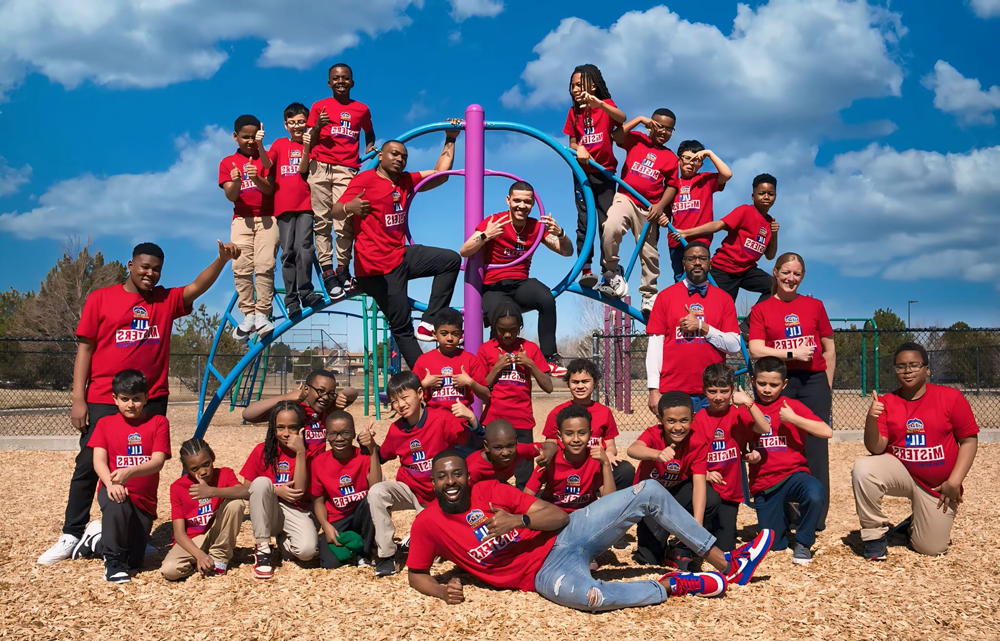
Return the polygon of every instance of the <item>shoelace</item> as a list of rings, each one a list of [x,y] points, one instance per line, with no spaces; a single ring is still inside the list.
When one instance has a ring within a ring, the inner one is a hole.
[[[698,578],[681,576],[681,577],[673,577],[674,589],[672,592],[675,594],[688,594],[702,591],[703,587],[702,579]]]

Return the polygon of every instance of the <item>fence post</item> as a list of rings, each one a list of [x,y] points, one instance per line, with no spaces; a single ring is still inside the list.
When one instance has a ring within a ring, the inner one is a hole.
[[[611,353],[611,341],[610,336],[611,332],[610,313],[610,307],[604,306],[604,335],[603,339],[604,369],[603,379],[604,381],[605,401],[609,406],[612,403],[610,390],[612,385],[611,376],[611,363],[613,356]]]
[[[866,369],[867,358],[866,343],[866,333],[862,331],[861,338],[861,352],[862,356],[861,365],[861,383],[860,388],[862,397],[867,396],[866,386],[867,382]],[[878,366],[876,362],[875,368],[877,371]]]
[[[599,348],[599,342],[597,330],[596,329],[592,335],[592,355],[597,360],[596,364],[600,370],[601,367]],[[593,400],[599,402],[600,398],[598,387],[595,385],[592,395]]]
[[[202,383],[202,378],[204,370],[202,363],[202,355],[199,354],[197,357],[197,385],[196,389],[201,391]]]
[[[632,386],[632,363],[631,340],[631,328],[626,332],[627,321],[623,312],[621,315],[622,323],[622,337],[625,365],[623,376],[624,408],[625,413],[629,414],[632,412],[631,408]],[[630,296],[624,298],[625,305],[630,305]]]
[[[976,381],[976,390],[975,395],[980,395],[981,382],[980,373],[980,349],[978,345],[975,348],[975,359]]]

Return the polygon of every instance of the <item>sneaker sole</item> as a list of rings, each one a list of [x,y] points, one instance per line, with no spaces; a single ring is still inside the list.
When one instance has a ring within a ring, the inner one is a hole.
[[[598,279],[595,275],[591,277],[584,277],[579,279],[578,282],[581,288],[589,288],[593,289],[598,283]]]
[[[809,565],[812,561],[812,559],[797,559],[793,558],[793,564],[800,565]]]
[[[263,573],[259,571],[255,568],[254,573],[255,578],[264,580],[269,579],[273,577],[273,570],[268,573]]]
[[[80,551],[85,545],[89,548],[89,544],[93,537],[85,535],[73,548],[69,557],[69,559],[74,560],[81,558]]]

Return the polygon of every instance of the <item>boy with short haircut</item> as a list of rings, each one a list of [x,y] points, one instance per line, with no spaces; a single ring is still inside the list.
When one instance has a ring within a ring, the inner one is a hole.
[[[717,538],[717,546],[726,552],[735,548],[737,519],[740,504],[744,499],[742,487],[742,459],[752,463],[760,463],[760,452],[754,451],[741,457],[741,453],[745,448],[736,439],[734,435],[741,425],[756,425],[765,430],[769,424],[760,409],[744,391],[735,389],[734,371],[725,363],[715,363],[706,367],[703,374],[703,389],[709,405],[695,414],[691,430],[701,435],[704,441],[711,444],[707,452],[707,472],[706,479],[720,496],[713,532]]]
[[[689,395],[678,391],[670,391],[661,395],[658,405],[659,424],[647,428],[628,449],[628,456],[641,461],[633,482],[638,483],[648,479],[657,481],[674,496],[678,503],[688,511],[699,525],[713,522],[720,498],[717,492],[706,484],[707,443],[700,434],[692,429],[693,405]],[[667,533],[653,524],[643,521],[638,524],[636,558],[645,564],[658,565],[667,558]],[[687,572],[696,555],[685,545],[679,542],[674,549],[673,562],[680,571]]]
[[[76,556],[103,555],[106,581],[120,584],[130,582],[130,572],[141,568],[156,512],[159,473],[165,461],[171,457],[169,423],[165,417],[145,414],[148,386],[146,377],[139,370],[124,370],[115,375],[112,383],[113,397],[120,413],[99,420],[87,445],[93,449],[94,468],[99,478],[98,503],[102,512],[101,522],[90,523],[81,541],[82,545],[99,537],[98,542]]]
[[[286,129],[289,133],[289,138],[278,138],[267,153],[273,168],[268,178],[274,186],[274,214],[278,227],[282,257],[282,276],[285,287],[285,306],[289,317],[300,314],[302,307],[311,307],[323,301],[322,296],[314,291],[312,279],[313,244],[313,217],[310,192],[306,177],[308,173],[308,161],[301,162],[308,157],[309,149],[303,137],[306,132],[308,110],[302,103],[294,102],[285,108],[283,115]]]
[[[401,462],[394,481],[383,481],[371,487],[368,496],[370,509],[374,524],[377,555],[374,574],[378,577],[396,574],[395,555],[397,547],[393,540],[395,529],[390,512],[413,508],[418,514],[434,497],[430,468],[433,457],[441,451],[466,442],[480,427],[472,411],[462,403],[455,402],[450,412],[439,408],[425,408],[423,402],[423,390],[418,377],[410,370],[393,375],[386,386],[386,392],[393,410],[400,416],[390,427],[378,451],[381,464],[398,457]]]
[[[376,139],[368,106],[351,98],[351,90],[354,86],[353,73],[348,64],[336,63],[328,69],[328,86],[332,91],[332,97],[316,101],[310,109],[307,124],[310,129],[309,181],[314,222],[316,254],[321,267],[324,284],[331,298],[339,299],[355,288],[349,270],[354,238],[353,218],[334,220],[331,210],[360,168],[359,141],[361,130],[365,133],[365,154],[374,151]],[[333,263],[333,241],[331,232],[336,232],[336,269]]]
[[[822,484],[809,473],[804,454],[804,432],[819,438],[828,439],[832,437],[832,429],[799,401],[782,397],[782,392],[787,384],[787,370],[783,360],[769,355],[756,361],[753,368],[753,382],[757,399],[757,406],[764,415],[768,428],[761,425],[741,425],[736,435],[736,440],[761,453],[761,461],[749,465],[750,493],[753,494],[760,528],[774,529],[777,538],[772,549],[787,549],[790,524],[785,508],[787,503],[799,503],[800,520],[795,532],[796,541],[792,563],[804,565],[812,561],[811,547],[815,541],[816,523],[825,506]]]
[[[516,431],[511,423],[504,419],[495,419],[485,426],[483,449],[475,451],[466,458],[470,483],[491,480],[496,480],[505,484],[514,476],[517,465],[520,461],[533,461],[542,467],[546,464],[545,457],[539,454],[543,447],[549,448],[551,457],[555,455],[555,444],[518,443]]]
[[[776,198],[776,178],[769,174],[759,174],[752,182],[752,205],[741,205],[720,220],[710,222],[691,228],[678,231],[674,239],[679,241],[680,237],[688,239],[725,230],[728,234],[713,257],[710,272],[718,287],[724,290],[735,301],[741,288],[761,295],[755,304],[771,296],[772,276],[758,267],[758,262],[762,256],[772,261],[777,253],[779,223],[768,213]]]
[[[577,405],[570,405],[559,412],[556,418],[561,446],[550,464],[537,468],[528,481],[523,492],[549,502],[569,513],[588,506],[599,498],[615,492],[615,486],[611,464],[604,447],[591,447],[589,443],[592,435],[590,413],[584,408]]]
[[[454,403],[459,402],[471,407],[475,396],[484,402],[490,398],[490,392],[485,383],[486,370],[479,357],[462,349],[464,319],[461,313],[449,307],[441,310],[434,319],[434,337],[438,344],[437,349],[426,352],[417,358],[413,371],[420,378],[427,406],[451,410]]]
[[[676,194],[677,158],[674,153],[665,147],[671,136],[676,122],[675,114],[669,109],[659,108],[650,117],[640,116],[615,129],[612,134],[616,144],[627,152],[621,175],[623,181],[651,203],[649,209],[622,186],[619,185],[602,232],[602,249],[604,260],[604,281],[595,289],[606,296],[622,298],[628,294],[628,286],[623,269],[619,265],[619,248],[626,229],[631,229],[637,243],[645,223],[649,221],[649,229],[641,249],[642,283],[640,287],[642,298],[641,310],[647,315],[651,312],[654,298],[657,292],[656,282],[659,275],[659,253],[657,247],[660,225],[666,222],[665,212]],[[648,135],[633,131],[640,123],[646,127]]]
[[[557,417],[562,410],[573,405],[585,408],[590,415],[591,436],[588,447],[603,446],[614,471],[615,486],[619,490],[632,485],[635,469],[629,461],[619,457],[615,440],[619,433],[615,419],[609,407],[593,399],[595,385],[601,378],[598,368],[591,360],[579,358],[571,361],[567,366],[567,373],[565,377],[572,399],[557,406],[547,415],[542,434],[547,443],[556,445],[561,442],[558,436]]]
[[[264,133],[260,121],[252,115],[243,115],[235,120],[233,138],[238,144],[238,150],[221,161],[219,167],[219,186],[223,189],[228,200],[234,203],[234,213],[231,225],[231,242],[240,249],[240,255],[234,259],[232,267],[239,308],[244,315],[243,321],[234,328],[232,335],[237,341],[246,341],[255,330],[260,336],[273,332],[273,325],[270,321],[274,291],[274,272],[279,243],[279,233],[274,217],[274,187],[268,179],[268,173],[272,166],[270,157],[265,153],[263,141]]]
[[[310,493],[313,497],[313,510],[325,538],[321,538],[319,546],[320,568],[333,569],[340,567],[353,556],[358,556],[359,561],[369,561],[374,544],[374,528],[367,496],[369,489],[382,480],[382,471],[372,429],[374,421],[357,435],[353,415],[338,409],[326,417],[326,438],[331,448],[312,459],[310,465]],[[355,438],[366,451],[354,445]]]
[[[672,226],[677,230],[688,229],[714,221],[714,193],[723,191],[727,182],[732,178],[732,171],[715,153],[706,149],[698,140],[687,140],[680,143],[677,149],[680,175],[677,181],[677,194],[671,207]],[[671,235],[669,239],[669,253],[675,281],[679,281],[684,278],[683,257],[683,245]],[[688,237],[687,242],[701,242],[710,248],[712,238],[710,234]],[[716,168],[716,172],[699,172],[706,156]]]

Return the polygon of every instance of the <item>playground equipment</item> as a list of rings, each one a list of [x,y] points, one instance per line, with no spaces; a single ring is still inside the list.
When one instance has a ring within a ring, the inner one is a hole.
[[[581,188],[587,211],[587,227],[583,246],[569,271],[551,290],[556,298],[567,291],[595,300],[643,322],[642,313],[625,301],[582,288],[576,281],[593,246],[597,225],[597,217],[593,193],[588,176],[578,162],[575,153],[540,130],[523,124],[508,122],[487,122],[482,106],[474,104],[466,108],[464,124],[447,122],[424,125],[408,131],[396,139],[404,143],[427,134],[458,129],[465,130],[465,168],[432,174],[425,181],[441,175],[464,176],[464,238],[472,236],[484,217],[484,181],[486,176],[497,176],[517,180],[515,174],[485,169],[485,131],[503,131],[529,136],[548,146],[566,162]],[[320,309],[305,309],[299,317],[289,318],[280,297],[275,298],[283,318],[271,334],[251,345],[249,351],[227,375],[219,372],[210,359],[203,380],[196,436],[203,436],[220,403],[248,367],[259,371],[259,361],[268,345],[296,324],[315,314],[324,312],[331,302],[324,287],[324,307]],[[481,253],[467,259],[464,267],[464,316],[477,322],[482,316],[481,292],[484,267]],[[616,175],[591,161],[593,166],[628,191],[647,207],[651,204]],[[237,324],[231,313],[236,298],[234,294],[213,343],[212,354],[213,358],[222,332],[231,324]],[[648,221],[644,226],[626,270],[626,279],[631,275],[649,228]],[[465,348],[475,354],[482,342],[482,331],[467,331],[465,338]],[[209,374],[219,381],[219,389],[209,398],[206,392]],[[520,260],[525,260],[538,248],[540,235]],[[426,303],[411,299],[411,306],[418,311],[426,311]],[[370,169],[377,163],[375,151],[362,157],[362,162],[371,160]],[[380,389],[377,373],[372,382],[376,391]],[[745,361],[750,362],[746,347],[742,346]],[[375,361],[366,357],[366,369]],[[480,402],[476,399],[474,409],[479,412]],[[668,232],[677,231],[668,223]],[[376,416],[381,416],[376,403]],[[383,371],[389,371],[386,362]]]

